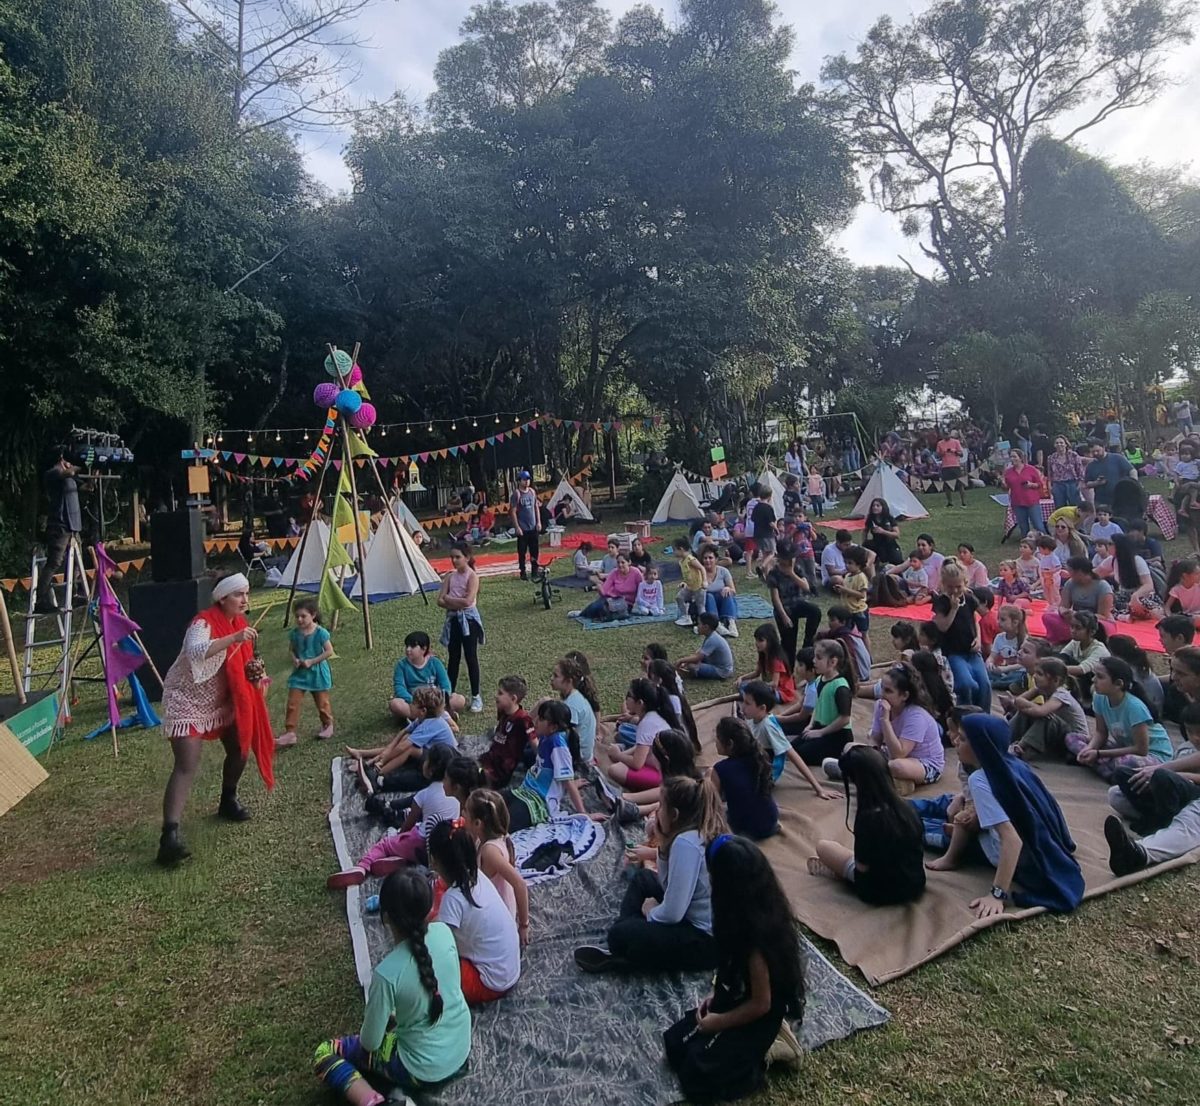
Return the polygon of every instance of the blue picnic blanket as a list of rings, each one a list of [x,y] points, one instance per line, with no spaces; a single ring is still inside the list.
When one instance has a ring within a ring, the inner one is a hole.
[[[588,630],[619,628],[657,623],[673,622],[679,615],[673,602],[669,602],[667,611],[662,615],[630,616],[626,618],[607,621],[579,618],[572,620]],[[739,619],[770,619],[773,615],[773,608],[768,601],[757,595],[738,595],[737,602]]]

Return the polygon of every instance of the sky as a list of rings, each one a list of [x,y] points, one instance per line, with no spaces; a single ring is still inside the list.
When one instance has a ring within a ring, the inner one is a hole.
[[[472,0],[381,0],[359,17],[354,29],[371,42],[357,57],[363,72],[356,92],[360,98],[383,100],[400,91],[408,100],[423,101],[433,89],[433,73],[439,52],[459,41],[458,27],[472,5]],[[1188,163],[1200,147],[1200,113],[1195,109],[1200,90],[1200,44],[1199,40],[1173,54],[1169,69],[1175,82],[1151,105],[1115,116],[1077,139],[1084,148],[1122,164],[1148,160],[1163,164]],[[817,82],[822,61],[832,54],[853,52],[857,43],[881,15],[889,15],[900,24],[930,5],[921,3],[860,0],[854,4],[836,5],[810,0],[776,0],[783,21],[793,27],[795,44],[791,62],[798,81]],[[901,236],[898,219],[865,200],[837,241],[854,263],[862,265],[896,265],[902,257],[921,273],[934,271],[914,243]],[[341,154],[347,136],[337,131],[301,136],[309,171],[334,192],[349,188],[349,178]],[[638,0],[605,0],[615,20],[635,5]],[[650,0],[672,22],[678,14],[675,0]]]

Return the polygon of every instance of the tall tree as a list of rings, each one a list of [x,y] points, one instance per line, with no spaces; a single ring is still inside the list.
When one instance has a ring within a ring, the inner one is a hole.
[[[231,119],[244,134],[279,125],[295,130],[345,126],[355,115],[348,94],[362,72],[353,52],[368,40],[351,26],[374,0],[169,0],[184,24],[192,30],[227,89]]]
[[[1123,111],[1149,103],[1165,84],[1164,63],[1172,47],[1191,40],[1192,0],[1111,0],[1100,9],[1094,0],[943,0],[903,27],[884,16],[874,25],[852,59],[842,54],[828,60],[822,74],[829,87],[828,103],[871,175],[873,199],[885,210],[901,215],[905,233],[920,240],[920,247],[954,283],[964,283],[991,273],[996,249],[1015,234],[1023,185],[1022,162],[1034,137],[1051,133],[1067,141]]]

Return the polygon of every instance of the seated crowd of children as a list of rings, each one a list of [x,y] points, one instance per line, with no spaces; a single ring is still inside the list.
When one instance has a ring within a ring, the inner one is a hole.
[[[315,1061],[319,1078],[358,1106],[384,1102],[371,1078],[409,1089],[436,1085],[460,1072],[470,1048],[471,1008],[500,999],[520,983],[522,952],[531,938],[529,898],[511,835],[565,815],[647,825],[646,840],[625,850],[631,877],[604,944],[579,946],[573,956],[583,972],[717,970],[712,995],[665,1033],[666,1052],[686,1091],[701,1098],[741,1095],[761,1086],[768,1059],[798,1052],[786,1019],[802,1007],[800,953],[791,908],[757,843],[780,832],[776,784],[790,771],[822,802],[840,797],[820,777],[843,783],[852,847],[821,839],[807,865],[812,876],[837,880],[866,904],[907,904],[922,895],[929,875],[975,861],[993,869],[991,892],[969,903],[979,919],[1002,912],[1008,903],[1069,912],[1083,899],[1083,879],[1062,811],[1029,762],[1042,759],[1072,763],[1107,780],[1113,815],[1104,823],[1112,870],[1120,876],[1200,846],[1200,650],[1191,644],[1200,618],[1200,565],[1181,560],[1156,584],[1152,553],[1098,512],[1088,547],[1070,520],[1022,544],[992,583],[968,542],[947,558],[924,533],[907,559],[886,565],[840,530],[820,558],[820,583],[837,597],[821,632],[814,547],[797,525],[783,539],[738,551],[763,572],[775,618],[753,630],[755,665],[736,680],[736,710],[715,726],[716,764],[705,769],[684,681],[734,677],[731,550],[711,522],[672,545],[682,571],[678,624],[695,628],[697,648],[674,662],[660,644],[647,645],[618,712],[604,717],[587,657],[574,651],[555,663],[546,696],[526,709],[530,686],[516,674],[498,680],[491,742],[478,757],[463,752],[454,715],[463,708],[423,633],[408,634],[389,706],[405,728],[381,747],[346,750],[369,812],[391,828],[350,868],[328,877],[335,890],[384,876],[378,906],[397,946],[375,969],[361,1032],[321,1044]],[[898,660],[874,675],[867,636],[869,599],[896,606],[932,602],[932,617],[889,626]],[[662,610],[661,584],[653,598],[639,588],[649,578],[620,554],[599,580],[598,614],[615,602]],[[1121,619],[1154,616],[1170,661],[1170,679],[1159,680],[1135,640],[1118,632]],[[956,752],[955,786],[935,798],[908,798],[946,775],[949,748]],[[1045,637],[1031,635],[1027,619],[1033,597],[1046,596]],[[851,719],[855,698],[873,702],[871,722],[856,731]],[[1163,722],[1183,728],[1181,744]],[[760,510],[757,524],[778,527]]]

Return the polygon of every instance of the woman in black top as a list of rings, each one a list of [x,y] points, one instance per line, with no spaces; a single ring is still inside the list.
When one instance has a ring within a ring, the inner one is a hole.
[[[913,808],[897,795],[885,758],[879,750],[865,745],[852,745],[840,756],[839,765],[846,789],[846,824],[849,829],[850,792],[852,783],[857,789],[857,809],[853,830],[855,840],[853,852],[836,842],[821,839],[816,846],[817,855],[807,861],[810,874],[848,881],[861,900],[871,905],[893,905],[911,902],[920,897],[925,887],[923,827]]]
[[[629,556],[631,565],[638,568],[639,570],[643,570],[654,564],[654,558],[644,547],[640,538],[636,537],[632,540]]]
[[[943,636],[942,648],[953,674],[956,699],[960,705],[976,705],[986,712],[991,710],[991,685],[985,662],[980,651],[979,630],[976,614],[979,604],[966,584],[966,575],[957,563],[946,563],[941,568],[940,591],[932,600],[933,621]]]
[[[864,522],[864,547],[873,551],[879,562],[893,565],[902,563],[903,558],[899,541],[900,532],[899,525],[893,518],[886,502],[880,498],[875,498],[870,503]]]
[[[821,617],[821,609],[807,598],[810,591],[808,582],[795,571],[795,548],[787,541],[777,546],[775,565],[765,578],[770,592],[775,622],[779,632],[781,644],[790,668],[795,667],[799,626],[803,622],[803,648],[810,647],[819,628]]]

